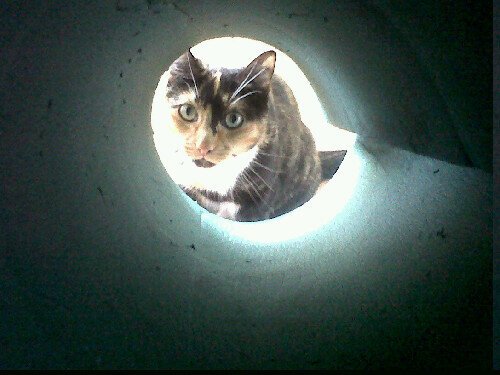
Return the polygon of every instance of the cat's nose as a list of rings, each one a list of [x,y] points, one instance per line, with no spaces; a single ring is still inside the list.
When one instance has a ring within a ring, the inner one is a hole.
[[[207,146],[201,146],[197,148],[199,154],[203,157],[204,157],[213,150]]]

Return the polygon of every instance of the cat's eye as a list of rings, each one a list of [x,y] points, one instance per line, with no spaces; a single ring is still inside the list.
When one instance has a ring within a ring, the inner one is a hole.
[[[230,128],[236,128],[240,126],[243,122],[243,116],[240,114],[236,112],[232,112],[226,115],[225,122],[226,126]]]
[[[184,104],[179,107],[179,113],[182,118],[187,121],[191,122],[197,119],[197,112],[194,106],[190,104]]]

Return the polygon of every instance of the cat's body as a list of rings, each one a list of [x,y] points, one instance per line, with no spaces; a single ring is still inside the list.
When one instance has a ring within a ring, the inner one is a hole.
[[[241,221],[256,221],[272,218],[293,210],[308,201],[315,193],[322,179],[335,173],[345,154],[343,151],[323,154],[331,163],[322,163],[309,129],[302,123],[297,104],[291,91],[283,80],[274,75],[275,53],[271,51],[262,54],[244,69],[209,71],[188,51],[170,66],[166,94],[167,102],[171,107],[169,125],[173,142],[169,173],[188,195],[209,211],[229,219]]]
[[[224,217],[242,221],[251,221],[267,219],[290,211],[308,201],[315,193],[321,180],[321,167],[319,158],[309,129],[302,124],[296,105],[289,105],[295,101],[290,91],[281,80],[275,76],[272,81],[269,97],[268,123],[277,124],[269,128],[268,134],[256,148],[255,156],[237,179],[228,193],[222,194],[208,190],[186,190],[188,194],[211,212],[215,212]]]

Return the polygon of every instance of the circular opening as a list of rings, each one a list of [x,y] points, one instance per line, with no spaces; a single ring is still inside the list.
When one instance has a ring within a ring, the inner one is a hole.
[[[310,130],[318,150],[323,151],[347,150],[346,155],[338,170],[329,181],[322,183],[315,195],[303,205],[287,213],[271,219],[253,222],[240,222],[226,219],[208,212],[186,195],[186,201],[195,214],[200,216],[202,226],[207,227],[223,236],[230,236],[258,242],[272,242],[295,238],[318,228],[330,221],[345,205],[349,199],[356,184],[360,166],[360,162],[354,150],[356,135],[336,127],[330,124],[318,98],[310,83],[296,63],[287,55],[275,47],[259,41],[244,38],[224,37],[204,41],[189,49],[193,55],[211,69],[223,68],[232,69],[245,67],[258,56],[266,51],[272,50],[276,52],[276,60],[274,74],[284,80],[291,90],[296,100],[302,121]],[[160,79],[155,92],[152,107],[151,122],[154,133],[154,140],[157,151],[166,170],[174,182],[178,183],[182,178],[174,165],[172,150],[171,135],[166,124],[171,115],[171,106],[167,104],[166,94],[169,75],[166,71]],[[196,116],[191,107],[182,107],[181,114],[187,121]],[[237,122],[238,118],[234,117],[229,120]]]

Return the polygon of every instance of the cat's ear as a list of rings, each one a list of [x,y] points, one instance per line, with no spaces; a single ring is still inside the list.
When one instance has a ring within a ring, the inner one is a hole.
[[[177,59],[172,65],[173,69],[171,73],[180,75],[186,79],[192,79],[194,75],[194,77],[202,77],[206,72],[204,67],[200,60],[194,57],[189,48],[186,52]]]
[[[271,50],[261,54],[256,58],[241,72],[240,71],[239,77],[242,82],[246,80],[249,84],[251,79],[254,83],[256,85],[263,88],[268,88],[270,84],[272,76],[274,72],[276,57],[276,52]]]

